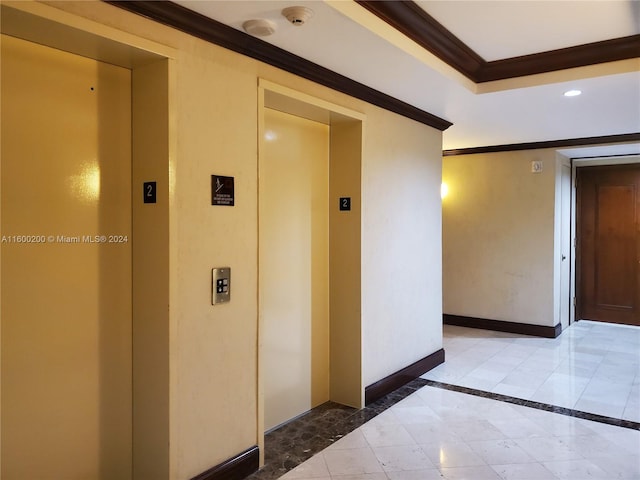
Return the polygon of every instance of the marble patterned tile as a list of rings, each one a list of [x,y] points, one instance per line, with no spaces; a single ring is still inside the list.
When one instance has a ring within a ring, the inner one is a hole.
[[[368,474],[345,475],[337,475],[332,477],[332,480],[387,480],[387,476],[383,473],[366,473]]]
[[[405,424],[424,423],[428,423],[439,420],[439,416],[428,406],[424,405],[425,406],[401,407],[394,408],[395,416],[400,423]],[[420,398],[417,395],[416,398]]]
[[[624,404],[611,403],[607,401],[601,401],[589,399],[583,395],[573,406],[573,408],[580,411],[590,412],[599,415],[616,418],[623,418],[625,408]]]
[[[360,428],[349,433],[338,440],[330,447],[333,449],[353,449],[366,448],[368,444]]]
[[[502,480],[500,476],[489,466],[474,466],[472,467],[461,467],[445,468],[441,469],[443,477],[447,480]]]
[[[445,421],[441,420],[423,424],[415,424],[405,425],[405,428],[418,445],[425,445],[433,443],[456,443],[461,442],[464,440],[452,431]]]
[[[550,462],[544,462],[543,465],[555,475],[558,479],[563,480],[611,480],[610,474],[595,464],[584,458],[579,460],[569,460]]]
[[[432,469],[419,470],[407,471],[387,472],[387,476],[389,480],[442,480],[442,475],[439,469],[431,468]]]
[[[377,424],[372,422],[362,426],[362,432],[366,440],[370,446],[375,447],[395,446],[416,445],[415,441],[402,424]]]
[[[594,433],[589,427],[590,423],[585,423],[574,417],[562,415],[548,415],[546,411],[535,409],[525,409],[522,414],[534,422],[541,428],[551,435],[588,435]]]
[[[474,452],[470,446],[463,442],[456,443],[445,443],[422,445],[422,448],[434,465],[439,468],[456,467],[464,467],[486,465],[480,456]]]
[[[640,473],[640,329],[580,321],[555,340],[445,326],[444,339],[448,362],[359,411],[329,402],[267,435],[265,439],[266,466],[249,478],[253,480],[420,480],[446,479],[501,480],[576,480],[586,478],[639,480]],[[609,404],[608,410],[589,402]]]
[[[542,384],[530,399],[534,401],[571,408],[574,406],[586,388],[590,380],[583,377],[577,377],[566,374],[554,373]]]
[[[640,402],[635,401],[633,402],[628,402],[622,415],[622,419],[627,420],[638,423],[640,423]]]
[[[538,387],[539,386],[535,386],[531,387],[511,385],[503,381],[492,388],[491,391],[494,393],[510,396],[518,398],[530,398],[534,394]]]
[[[528,363],[522,364],[510,372],[500,383],[503,384],[531,388],[535,390],[541,386],[549,377],[554,372],[551,369],[547,370],[528,370],[527,367]],[[522,398],[531,398],[529,396]]]
[[[425,453],[418,445],[413,445],[409,446],[403,446],[381,447],[373,448],[374,453],[385,472],[411,470],[423,470],[433,468],[434,466]]]
[[[514,440],[507,439],[505,440],[484,440],[467,442],[472,449],[476,453],[489,465],[513,464],[528,463],[535,463],[534,459],[517,444]]]
[[[315,455],[287,473],[281,478],[288,480],[299,480],[315,478],[319,479],[330,478],[330,475],[323,455]]]
[[[578,450],[583,457],[590,459],[620,454],[619,446],[604,436],[594,434],[592,435],[558,436],[558,439]]]
[[[331,477],[338,475],[359,475],[373,473],[383,472],[383,469],[370,447],[358,449],[328,449],[321,453],[325,461]]]
[[[516,439],[514,440],[520,448],[526,452],[536,461],[541,462],[545,462],[569,460],[580,460],[584,459],[580,452],[570,444],[556,437],[532,437],[524,439]]]
[[[483,419],[476,420],[460,422],[454,421],[448,423],[449,428],[457,435],[461,437],[466,441],[483,440],[498,440],[506,438],[504,434],[487,420]]]
[[[528,463],[525,464],[491,465],[492,469],[497,473],[502,480],[559,480],[554,474],[541,464],[537,463]]]
[[[628,429],[611,427],[616,430],[604,433],[600,432],[600,435],[608,441],[615,445],[617,449],[613,453],[623,455],[636,455],[640,458],[639,451],[640,453],[640,431]]]
[[[619,406],[624,407],[632,391],[633,387],[632,380],[624,383],[620,383],[593,378],[587,385],[580,398],[581,399],[613,404]]]
[[[591,462],[596,465],[609,474],[609,478],[613,479],[628,480],[636,480],[640,478],[640,457],[637,453],[633,455],[627,455],[611,454],[607,456],[602,456],[590,459]]]
[[[522,438],[526,438],[536,436],[543,436],[549,432],[540,427],[536,422],[524,417],[521,419],[498,420],[492,419],[488,420],[492,425],[502,432],[506,437],[511,439]]]

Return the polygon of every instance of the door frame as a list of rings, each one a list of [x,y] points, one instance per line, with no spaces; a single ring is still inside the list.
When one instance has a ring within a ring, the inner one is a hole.
[[[264,159],[265,126],[264,113],[266,107],[326,124],[330,126],[329,209],[329,287],[330,308],[329,312],[330,400],[359,408],[364,405],[364,390],[361,365],[361,303],[360,285],[361,211],[360,207],[362,144],[366,115],[261,78],[258,84],[258,178],[260,183],[260,166]],[[258,284],[258,425],[261,464],[264,464],[264,439],[260,433],[264,431],[264,384],[263,341],[264,324],[260,284]],[[334,215],[339,208],[335,197],[352,196],[351,211]],[[260,187],[258,187],[258,232],[260,232]],[[261,264],[259,250],[258,255],[258,271]],[[339,341],[346,338],[350,341]]]
[[[158,479],[170,478],[170,415],[168,399],[170,389],[169,362],[171,320],[175,318],[169,281],[170,271],[177,264],[175,246],[169,242],[170,209],[174,208],[171,171],[175,171],[176,131],[174,49],[38,2],[14,2],[0,5],[2,17],[1,33],[128,69],[132,71],[132,239],[132,319],[133,341],[132,371],[133,375],[133,479],[137,470]],[[153,214],[140,214],[142,180],[157,180],[157,204]],[[141,373],[148,372],[150,363],[158,373],[154,376]],[[149,275],[156,279],[153,286],[145,280]]]
[[[571,288],[574,271],[573,261],[574,257],[572,246],[572,225],[574,218],[574,209],[572,205],[573,184],[574,180],[572,172],[571,160],[558,153],[556,159],[555,209],[554,246],[554,308],[558,316],[554,324],[562,324],[562,329],[568,328],[573,321],[572,296]],[[563,208],[563,178],[565,169],[568,169],[569,179],[568,216]],[[568,284],[563,285],[563,268],[565,260],[569,271],[567,280]],[[568,306],[568,316],[564,325],[563,321],[563,309]],[[566,259],[562,259],[566,252]],[[563,244],[563,240],[569,244]]]
[[[577,243],[578,239],[577,226],[578,222],[577,201],[578,196],[577,173],[578,168],[593,166],[610,166],[637,163],[640,162],[640,154],[625,154],[621,155],[606,155],[590,157],[571,157],[572,179],[572,195],[571,206],[572,210],[571,227],[571,243],[572,253],[571,258],[572,262],[571,289],[572,306],[571,311],[571,322],[582,320],[579,317],[577,296],[578,288],[578,275],[579,263],[577,257]]]
[[[572,224],[575,233],[573,242],[575,273],[573,277],[573,285],[574,313],[576,317],[580,316],[579,308],[580,302],[578,298],[579,276],[579,262],[577,256],[577,249],[578,236],[577,232],[578,218],[577,200],[578,196],[577,173],[577,169],[586,167],[599,166],[611,166],[640,163],[640,154],[632,154],[628,155],[612,156],[606,157],[606,156],[590,158],[578,158],[572,159],[573,171],[572,175],[574,188],[572,189],[574,197],[573,203],[575,212]],[[620,324],[615,322],[604,322],[611,323]]]
[[[584,155],[580,155],[582,149],[556,150],[556,168],[559,173],[562,164],[569,165],[571,169],[571,190],[570,241],[570,277],[569,300],[570,304],[569,317],[569,326],[580,319],[577,310],[577,270],[578,266],[576,245],[577,239],[577,169],[586,166],[616,165],[640,162],[640,153],[627,153],[615,155],[592,155],[590,150],[586,150]],[[558,265],[560,253],[558,247],[560,240],[560,224],[559,220],[556,224],[556,235],[554,254],[554,265]],[[560,274],[558,269],[556,273],[557,283],[553,286],[559,302],[564,301],[560,296]],[[559,185],[561,179],[558,172],[556,183],[556,197],[559,203],[560,190]]]

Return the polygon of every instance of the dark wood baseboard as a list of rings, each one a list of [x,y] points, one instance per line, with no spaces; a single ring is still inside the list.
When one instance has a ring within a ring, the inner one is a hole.
[[[454,315],[447,314],[443,314],[443,320],[444,324],[474,328],[526,335],[550,338],[557,338],[563,330],[560,323],[554,326],[544,326],[503,321]]]
[[[255,472],[259,469],[259,450],[258,446],[254,446],[226,461],[192,478],[191,480],[241,480]]]
[[[372,403],[415,379],[444,362],[445,358],[445,352],[442,348],[437,351],[422,359],[382,379],[370,385],[365,388],[365,405]]]

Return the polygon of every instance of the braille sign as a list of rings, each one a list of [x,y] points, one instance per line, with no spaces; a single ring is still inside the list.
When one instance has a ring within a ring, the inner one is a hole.
[[[225,206],[234,206],[234,177],[212,175],[211,178],[212,200],[212,205]]]

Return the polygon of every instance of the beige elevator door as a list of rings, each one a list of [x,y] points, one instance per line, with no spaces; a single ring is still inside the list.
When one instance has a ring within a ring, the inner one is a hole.
[[[132,408],[131,347],[131,112],[130,71],[14,38],[2,36],[1,123],[2,145],[1,182],[2,444],[2,480],[54,480],[131,479],[131,414]]]
[[[328,245],[329,126],[270,109],[265,109],[265,140],[260,162],[260,311],[262,318],[262,362],[264,387],[265,429],[270,429],[316,406],[329,400],[329,249]]]

